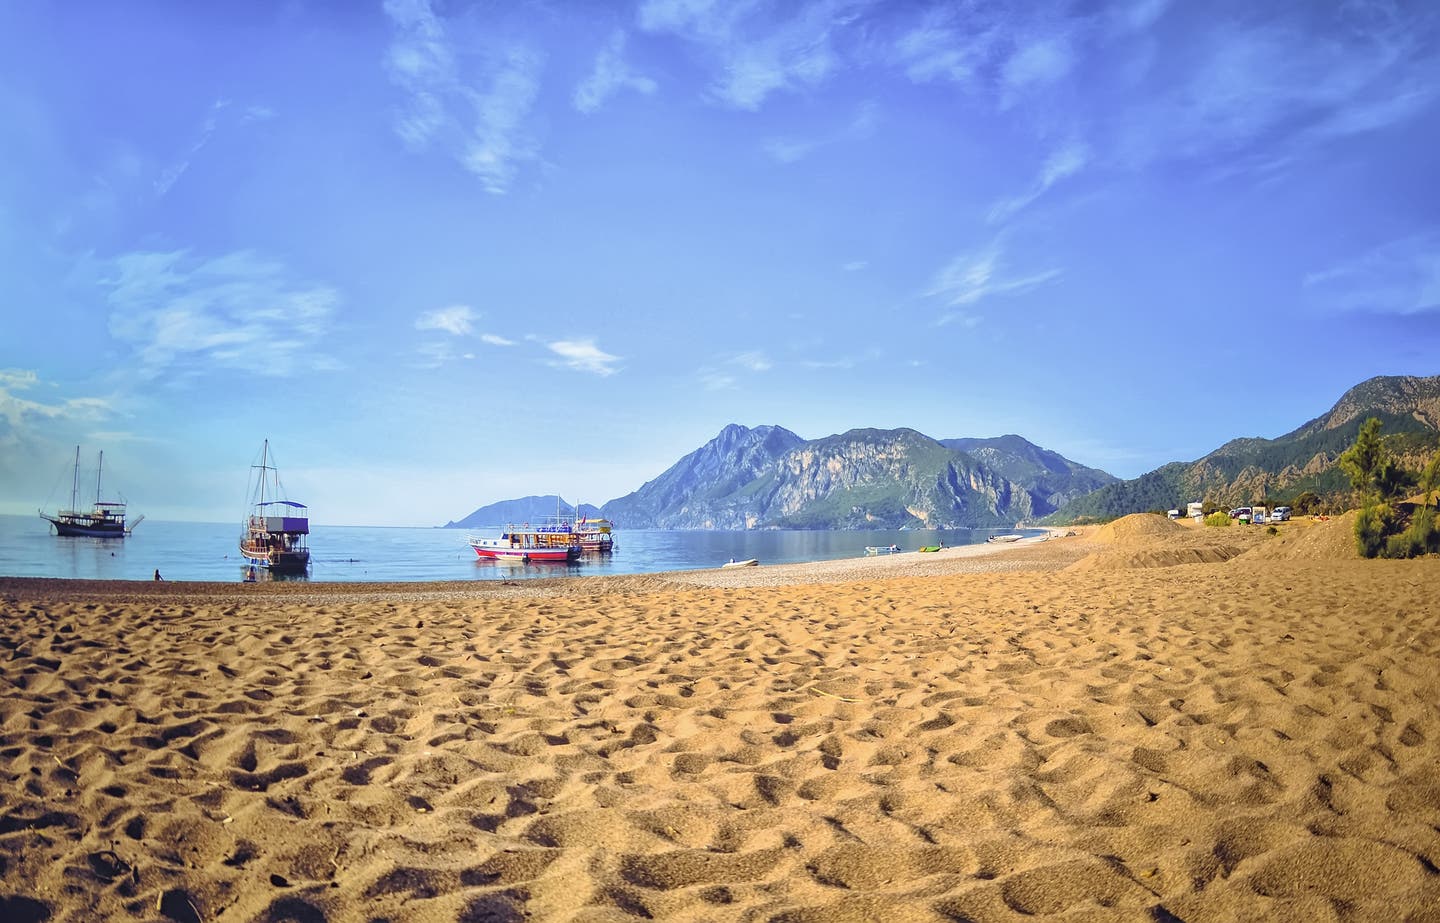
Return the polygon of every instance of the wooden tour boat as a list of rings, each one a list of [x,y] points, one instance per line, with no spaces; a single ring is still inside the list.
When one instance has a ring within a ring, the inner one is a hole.
[[[258,472],[248,517],[240,538],[239,549],[246,563],[253,567],[263,567],[278,575],[304,573],[308,568],[310,557],[308,542],[309,525],[308,508],[303,504],[284,498],[277,468],[273,465],[266,440],[263,445],[260,464],[251,467]]]
[[[127,503],[123,500],[113,501],[101,500],[101,476],[103,469],[103,451],[99,453],[96,474],[96,498],[91,509],[87,511],[78,509],[79,446],[77,446],[75,459],[70,508],[59,511],[53,515],[40,511],[38,515],[52,524],[58,536],[94,537],[99,538],[123,538],[131,532],[145,516],[139,516],[127,529],[126,522]]]

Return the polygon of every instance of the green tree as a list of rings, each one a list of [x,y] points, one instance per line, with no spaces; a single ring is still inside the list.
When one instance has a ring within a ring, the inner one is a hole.
[[[1386,549],[1387,538],[1394,532],[1394,512],[1389,505],[1380,503],[1363,506],[1359,511],[1353,527],[1359,553],[1366,558],[1375,558]]]
[[[1437,452],[1421,475],[1419,485],[1423,495],[1422,504],[1428,507],[1431,502],[1431,497],[1433,493],[1440,489],[1440,452]]]
[[[1295,513],[1302,515],[1309,515],[1318,511],[1321,503],[1321,498],[1315,491],[1307,490],[1299,494],[1291,504]]]
[[[1350,479],[1351,486],[1360,496],[1362,504],[1385,498],[1388,492],[1394,490],[1397,482],[1395,467],[1380,438],[1381,420],[1372,416],[1362,424],[1355,441],[1339,458],[1338,464]]]

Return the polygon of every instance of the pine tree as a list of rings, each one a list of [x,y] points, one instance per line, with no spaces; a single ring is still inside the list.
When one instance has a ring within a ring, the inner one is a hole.
[[[1363,503],[1385,498],[1398,486],[1395,467],[1380,438],[1381,420],[1372,416],[1362,424],[1355,441],[1340,457],[1338,464],[1349,477],[1353,489],[1361,495]]]

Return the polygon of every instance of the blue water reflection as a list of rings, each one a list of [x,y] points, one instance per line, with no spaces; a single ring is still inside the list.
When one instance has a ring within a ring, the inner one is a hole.
[[[766,565],[864,556],[866,546],[897,545],[906,552],[930,545],[954,546],[980,542],[1002,530],[759,531],[739,532],[617,530],[614,554],[588,556],[573,564],[518,564],[478,559],[466,542],[469,533],[461,530],[314,525],[310,541],[312,557],[309,573],[297,579],[326,582],[477,580],[644,573],[717,567],[729,560],[757,559]],[[126,539],[62,538],[52,534],[49,525],[38,517],[0,516],[0,575],[98,579],[148,580],[157,568],[166,580],[244,581],[249,571],[238,554],[239,524],[176,523],[146,520]],[[257,579],[273,579],[261,569]]]

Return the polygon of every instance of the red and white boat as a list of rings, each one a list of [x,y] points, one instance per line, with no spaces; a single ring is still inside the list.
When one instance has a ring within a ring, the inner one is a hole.
[[[543,528],[512,528],[505,530],[499,538],[471,537],[468,542],[479,558],[524,562],[553,562],[564,563],[578,559],[583,549],[574,533],[547,530]]]

